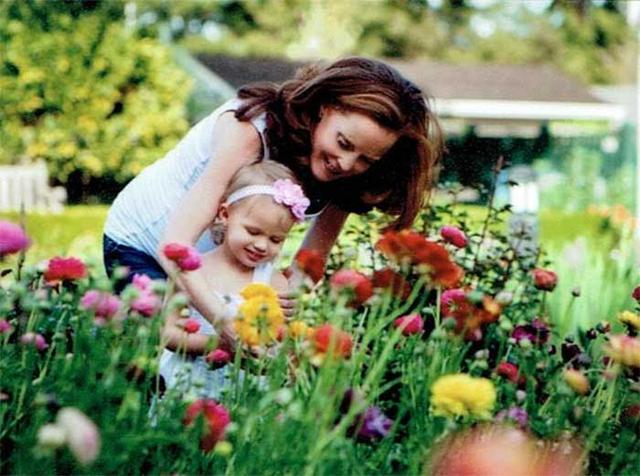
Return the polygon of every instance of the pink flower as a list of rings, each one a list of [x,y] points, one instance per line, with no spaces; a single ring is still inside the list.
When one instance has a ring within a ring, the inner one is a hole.
[[[199,268],[201,265],[201,257],[198,251],[194,248],[190,246],[177,243],[169,243],[163,247],[163,252],[166,258],[176,263],[181,271],[192,271]]]
[[[88,290],[80,300],[80,305],[83,309],[93,311],[95,314],[96,320],[104,320],[113,318],[118,312],[121,306],[119,298],[107,292],[102,292],[95,290]]]
[[[63,429],[66,436],[66,440],[70,451],[78,462],[82,465],[87,465],[95,461],[100,451],[101,441],[99,431],[94,422],[78,409],[70,407],[60,409],[56,418],[57,426]]]
[[[13,328],[10,323],[6,320],[4,319],[0,319],[0,336],[1,334],[10,333],[13,329]]]
[[[19,252],[27,248],[30,244],[30,240],[24,231],[19,225],[5,221],[0,221],[0,259],[7,255]]]
[[[458,248],[463,248],[467,245],[468,241],[466,236],[463,231],[458,228],[453,226],[448,225],[444,226],[440,229],[440,235],[446,242],[451,244]]]
[[[415,313],[397,318],[394,322],[395,328],[401,328],[403,334],[407,336],[422,333],[424,326],[423,320],[419,314]]]
[[[457,303],[461,303],[466,301],[466,293],[464,289],[458,288],[450,289],[444,291],[441,296],[441,306],[443,309],[443,314],[449,314],[454,310],[449,308]]]
[[[193,318],[188,318],[184,323],[183,327],[185,332],[191,334],[198,332],[200,328],[200,324],[197,319]]]
[[[132,310],[136,311],[142,315],[146,317],[150,317],[159,311],[161,304],[160,298],[156,295],[149,289],[140,292],[139,296],[132,301],[130,306]]]
[[[301,187],[288,179],[280,179],[275,181],[273,185],[274,191],[273,199],[277,203],[289,207],[296,220],[300,221],[304,219],[304,215],[310,203],[309,199],[305,196]]]
[[[54,257],[48,261],[47,268],[44,273],[45,280],[50,283],[61,281],[71,281],[83,278],[86,276],[87,272],[86,266],[80,259],[72,257],[67,258],[59,257]]]
[[[344,289],[351,289],[354,293],[354,298],[348,303],[352,306],[357,306],[364,303],[366,301],[373,295],[373,286],[369,278],[362,274],[356,271],[347,269],[343,269],[338,271],[332,275],[330,282],[331,288],[338,292]]]
[[[30,332],[21,335],[20,342],[24,345],[30,345],[34,346],[37,350],[42,351],[49,347],[44,337],[40,334]]]
[[[148,289],[152,282],[151,278],[144,274],[134,274],[132,281],[134,287],[141,291],[145,291]]]
[[[558,279],[557,275],[554,271],[538,268],[532,271],[534,282],[535,288],[545,291],[552,291],[556,287]]]
[[[200,253],[196,250],[191,248],[187,257],[176,262],[182,271],[192,271],[200,268],[202,263],[202,259]]]
[[[231,421],[230,414],[224,406],[211,399],[201,399],[195,401],[187,408],[183,423],[187,426],[191,425],[201,414],[204,419],[205,427],[205,432],[201,439],[201,447],[204,451],[209,452],[215,447],[216,443],[224,438],[225,429]]]

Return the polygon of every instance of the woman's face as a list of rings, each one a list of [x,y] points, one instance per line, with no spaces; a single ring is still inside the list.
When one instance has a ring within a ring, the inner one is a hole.
[[[387,151],[391,148],[398,138],[398,133],[383,127],[367,116],[356,112],[341,111],[337,109],[327,107],[322,109],[322,115],[313,133],[310,166],[313,175],[319,182],[327,182],[363,173],[371,166],[381,159]]]

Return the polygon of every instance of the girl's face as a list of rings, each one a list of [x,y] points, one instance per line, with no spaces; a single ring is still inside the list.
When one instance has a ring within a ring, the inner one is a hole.
[[[242,200],[228,207],[224,203],[221,207],[218,215],[221,221],[226,224],[224,240],[222,245],[227,253],[243,268],[253,268],[261,263],[273,260],[279,253],[289,231],[294,223],[294,219],[287,207],[274,203],[272,197],[256,195]]]
[[[356,112],[341,111],[337,109],[327,107],[322,109],[322,115],[313,133],[310,166],[313,175],[319,182],[326,182],[355,175],[361,174],[383,157],[386,152],[391,148],[398,138],[398,133],[383,127],[367,116]]]

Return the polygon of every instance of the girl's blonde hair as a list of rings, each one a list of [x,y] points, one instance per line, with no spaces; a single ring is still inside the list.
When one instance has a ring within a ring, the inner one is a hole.
[[[224,203],[231,194],[244,187],[255,185],[271,185],[276,181],[282,179],[290,179],[294,184],[300,185],[298,180],[292,171],[284,165],[270,160],[264,160],[259,162],[242,167],[233,175],[221,199],[221,203]],[[215,219],[210,228],[214,243],[220,245],[224,240],[224,226]],[[240,201],[253,198],[249,197]]]

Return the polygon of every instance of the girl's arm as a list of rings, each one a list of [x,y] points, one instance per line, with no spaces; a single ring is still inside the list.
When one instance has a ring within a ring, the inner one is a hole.
[[[184,331],[182,327],[178,325],[180,318],[176,313],[172,313],[167,316],[162,332],[162,342],[164,342],[166,348],[174,352],[184,352],[189,355],[202,355],[207,351],[211,349],[210,342],[211,337],[203,334],[190,334]]]
[[[175,265],[164,257],[162,250],[165,244],[175,242],[193,245],[197,241],[216,215],[220,200],[233,174],[243,166],[253,163],[261,156],[261,142],[257,130],[248,122],[238,121],[233,114],[225,113],[219,117],[214,128],[213,139],[213,156],[202,175],[184,197],[171,215],[164,236],[159,245],[158,255],[160,263],[170,276],[178,273]],[[224,303],[208,289],[201,269],[178,274],[177,285],[188,294],[192,304],[206,319],[215,324],[217,317],[222,314]],[[228,329],[222,332],[221,339],[232,345],[233,336]]]
[[[338,236],[348,216],[348,212],[343,211],[335,205],[329,204],[318,217],[315,218],[306,234],[300,249],[312,249],[317,251],[326,259]],[[293,289],[303,283],[304,275],[293,262],[291,269],[291,274],[288,281]]]

